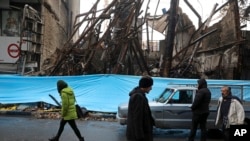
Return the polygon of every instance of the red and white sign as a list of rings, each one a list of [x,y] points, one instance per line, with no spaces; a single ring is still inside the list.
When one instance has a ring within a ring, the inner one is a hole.
[[[7,37],[1,36],[0,39],[0,63],[16,63],[20,56],[20,53],[21,49],[19,47],[20,41],[20,37]],[[26,47],[27,45],[26,41],[25,43],[22,43],[22,48],[23,46]]]
[[[8,50],[8,55],[13,58],[15,58],[19,57],[20,53],[20,50],[18,45],[13,43],[14,44],[10,44],[8,47],[7,52]]]

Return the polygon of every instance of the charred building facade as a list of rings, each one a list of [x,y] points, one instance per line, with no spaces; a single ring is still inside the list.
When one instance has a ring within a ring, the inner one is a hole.
[[[106,73],[136,75],[141,75],[146,74],[154,76],[177,78],[200,78],[202,77],[212,79],[250,79],[250,66],[248,62],[250,54],[249,39],[249,31],[243,29],[249,25],[249,12],[250,6],[242,0],[229,0],[219,6],[215,3],[208,18],[202,20],[199,14],[188,0],[183,0],[198,18],[198,28],[195,28],[193,21],[188,16],[179,6],[179,0],[171,0],[170,4],[170,8],[161,15],[151,15],[146,12],[150,5],[148,2],[144,13],[143,0],[109,0],[102,0],[106,3],[103,9],[98,9],[101,0],[96,0],[86,13],[79,13],[79,1],[53,0],[24,0],[23,2],[15,0],[10,0],[1,4],[1,15],[2,13],[0,40],[4,40],[7,44],[1,47],[0,70],[3,71],[3,65],[14,66],[16,72],[24,74],[34,73],[44,75],[76,75]],[[157,42],[149,39],[149,27],[165,35],[165,40]],[[211,24],[212,19],[218,12],[220,16],[220,20]],[[18,25],[12,26],[15,21],[10,17],[13,16],[19,20]],[[147,40],[142,40],[143,34],[147,34]],[[14,37],[16,37],[16,41],[6,42]],[[84,27],[83,32],[79,33],[79,27]]]
[[[42,70],[42,63],[50,56],[55,52],[56,48],[62,48],[64,44],[68,39],[71,34],[73,27],[73,23],[75,20],[75,16],[80,13],[80,0],[76,0],[72,1],[68,0],[5,0],[0,2],[0,39],[1,43],[0,50],[0,73],[7,73],[30,74]],[[76,33],[72,39],[72,40],[76,40],[78,37]]]

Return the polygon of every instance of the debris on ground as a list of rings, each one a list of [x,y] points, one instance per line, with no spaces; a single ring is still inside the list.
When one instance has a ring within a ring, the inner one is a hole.
[[[40,102],[38,103],[18,104],[0,104],[0,115],[26,115],[31,116],[38,119],[59,119],[61,118],[61,114],[60,113],[61,109],[49,104],[45,104],[48,106],[46,107],[40,107],[41,103]],[[92,111],[88,111],[88,113],[85,118],[78,119],[81,120],[89,120],[106,121],[115,122],[116,120],[116,113],[109,113]]]

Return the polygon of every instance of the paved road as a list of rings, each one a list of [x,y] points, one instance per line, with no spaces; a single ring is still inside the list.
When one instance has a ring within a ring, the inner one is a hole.
[[[47,141],[49,137],[54,136],[58,128],[59,124],[59,120],[55,119],[37,119],[30,117],[22,117],[4,116],[0,116],[0,141]],[[86,141],[126,141],[125,134],[126,126],[122,126],[115,122],[95,121],[85,121],[77,120],[77,124]],[[154,141],[184,141],[187,136],[189,132],[188,130],[170,130],[154,129]],[[59,141],[78,141],[78,140],[69,126],[70,125],[66,125],[63,133]],[[221,141],[221,139],[210,139],[207,141]],[[199,131],[198,134],[199,136]]]

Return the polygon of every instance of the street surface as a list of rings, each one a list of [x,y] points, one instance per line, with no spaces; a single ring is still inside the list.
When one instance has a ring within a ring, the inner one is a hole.
[[[59,127],[60,120],[56,119],[36,119],[32,117],[10,116],[0,116],[0,141],[48,141],[48,137],[49,138],[55,135]],[[126,141],[125,133],[126,129],[126,126],[119,125],[117,122],[99,121],[90,121],[76,120],[79,129],[84,137],[85,137],[85,141]],[[189,130],[170,130],[154,129],[154,141],[185,141],[186,137],[188,136]],[[73,131],[67,123],[61,137],[59,141],[78,141],[78,140]],[[221,139],[211,139],[211,138],[207,141],[221,141]],[[198,141],[199,131],[197,134],[197,141]]]

